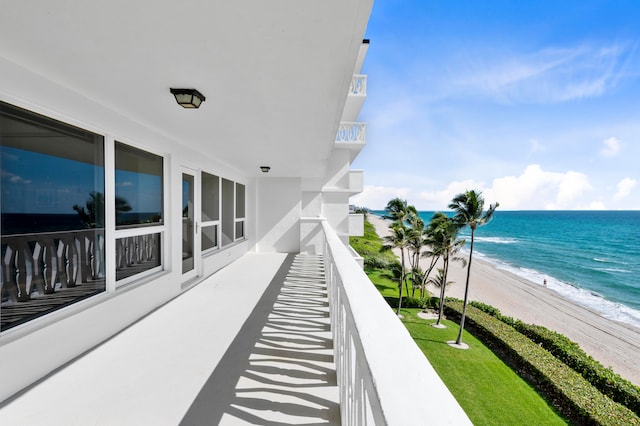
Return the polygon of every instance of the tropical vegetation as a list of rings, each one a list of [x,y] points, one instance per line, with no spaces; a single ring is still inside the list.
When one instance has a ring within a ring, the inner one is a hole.
[[[462,334],[464,327],[466,309],[468,301],[468,294],[474,243],[474,237],[477,227],[485,225],[491,220],[496,209],[499,205],[498,203],[492,204],[487,211],[484,211],[484,199],[479,191],[473,190],[468,190],[466,192],[456,195],[448,207],[453,210],[454,214],[453,220],[459,227],[469,226],[471,233],[471,239],[467,269],[463,307],[461,315],[460,326],[460,330],[456,342],[457,346],[462,344]]]
[[[439,330],[424,326],[430,322],[415,317],[421,309],[410,309],[409,306],[438,309],[442,308],[448,319],[461,319],[463,311],[468,318],[468,329],[496,353],[546,398],[548,402],[561,411],[573,422],[581,424],[640,424],[638,416],[638,403],[640,399],[640,389],[604,367],[583,352],[578,345],[559,334],[538,326],[527,324],[501,315],[497,309],[480,303],[463,301],[445,298],[443,291],[448,284],[444,260],[446,255],[450,261],[459,258],[457,254],[464,243],[458,234],[465,220],[437,212],[426,225],[411,219],[415,209],[403,200],[393,199],[384,214],[391,220],[391,227],[401,224],[410,242],[405,246],[405,263],[390,260],[389,241],[383,244],[370,223],[365,221],[365,238],[351,238],[352,245],[365,259],[365,268],[372,281],[392,307],[404,316],[403,322],[434,367],[471,418],[483,422],[471,404],[463,403],[464,398],[475,398],[458,389],[473,386],[469,376],[494,374],[480,371],[459,375],[454,381],[463,383],[457,386],[444,377],[455,375],[445,370],[460,370],[479,361],[475,353],[477,344],[473,337],[440,314],[438,323],[450,325],[448,330]],[[453,358],[451,351],[442,352],[443,347],[433,342],[449,339],[454,333],[472,343],[472,351],[460,351],[460,356],[471,356],[453,367],[447,362],[437,358]],[[400,296],[410,282],[421,291],[420,298],[405,297],[402,308],[392,289]],[[476,227],[489,222],[497,204],[476,216]],[[429,258],[429,265],[424,272],[415,269],[412,263],[415,258]],[[430,298],[424,287],[428,283],[433,284],[440,289],[441,298]],[[386,256],[385,260],[368,261],[369,256],[362,253],[357,247],[368,247],[371,257]],[[555,422],[535,420],[534,424],[549,424]],[[378,249],[387,246],[387,250],[375,252],[376,240]],[[470,270],[467,263],[467,291]],[[500,386],[510,386],[501,379]],[[523,414],[523,419],[529,419],[530,414]],[[378,268],[382,264],[387,264],[389,268]],[[421,243],[417,244],[418,229]],[[494,408],[480,407],[480,411]]]
[[[629,408],[614,401],[602,393],[581,375],[545,349],[512,327],[496,318],[471,306],[468,309],[468,321],[474,335],[482,340],[541,392],[568,418],[577,424],[620,425],[640,425],[640,418]],[[458,317],[462,315],[465,306],[459,301],[449,301],[446,305],[447,314],[452,317]]]

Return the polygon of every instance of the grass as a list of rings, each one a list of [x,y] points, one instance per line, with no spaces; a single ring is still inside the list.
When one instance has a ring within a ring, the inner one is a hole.
[[[470,346],[470,350],[461,350],[452,348],[445,342],[456,339],[459,329],[458,324],[444,319],[445,329],[437,329],[430,326],[436,320],[425,320],[416,316],[420,309],[401,309],[404,324],[419,347],[474,424],[501,425],[526,424],[545,425],[563,425],[567,423],[533,388],[480,341],[465,331],[462,340]],[[398,293],[396,284],[385,276],[385,270],[372,269],[367,271],[370,279],[384,297],[397,297]]]
[[[470,346],[468,350],[454,349],[445,343],[456,339],[459,329],[457,324],[447,320],[442,321],[448,328],[439,330],[430,326],[436,320],[425,320],[416,316],[420,309],[402,309],[403,322],[414,339],[438,374],[474,424],[493,425],[531,424],[540,425],[563,425],[567,423],[533,388],[477,339],[465,331],[462,340]]]
[[[381,265],[388,265],[398,262],[397,258],[392,251],[382,251],[384,243],[376,233],[375,228],[369,221],[365,220],[364,225],[364,235],[361,237],[350,237],[350,245],[363,257],[371,261],[374,261]]]

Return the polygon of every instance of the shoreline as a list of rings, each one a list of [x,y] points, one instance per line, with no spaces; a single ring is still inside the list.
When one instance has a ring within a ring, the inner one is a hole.
[[[502,314],[519,319],[527,323],[540,325],[564,335],[578,343],[585,352],[618,374],[636,385],[640,385],[640,328],[631,325],[606,318],[600,314],[561,296],[556,292],[503,269],[499,269],[487,261],[474,256],[472,266],[469,294],[469,301],[475,300],[497,307]],[[466,276],[466,268],[459,263],[451,262],[449,269],[448,281],[455,282],[447,288],[446,296],[463,299]],[[369,214],[368,219],[374,226],[378,235],[382,237],[388,234],[388,223],[377,215]],[[436,297],[440,292],[432,286],[426,288]]]

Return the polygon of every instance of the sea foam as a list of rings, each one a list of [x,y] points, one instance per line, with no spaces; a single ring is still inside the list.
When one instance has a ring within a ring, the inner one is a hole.
[[[640,311],[616,302],[611,301],[596,292],[574,286],[548,275],[533,269],[514,266],[504,261],[492,258],[481,253],[473,253],[483,260],[492,264],[498,269],[506,271],[527,280],[536,285],[543,286],[546,279],[546,288],[554,291],[569,301],[576,303],[606,318],[635,326],[640,328]]]

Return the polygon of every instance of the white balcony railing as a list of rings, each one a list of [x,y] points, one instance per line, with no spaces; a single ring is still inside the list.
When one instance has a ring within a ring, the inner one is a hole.
[[[366,96],[367,88],[367,75],[355,74],[357,75],[353,75],[349,91],[349,95],[359,95]]]
[[[341,122],[336,137],[336,142],[351,143],[355,142],[360,143],[366,143],[366,123],[358,122]]]
[[[471,424],[468,418],[412,339],[405,328],[352,257],[348,250],[328,223],[323,220],[325,273],[328,287],[334,346],[334,353],[340,396],[342,425],[366,425]],[[411,366],[409,372],[404,366]]]

